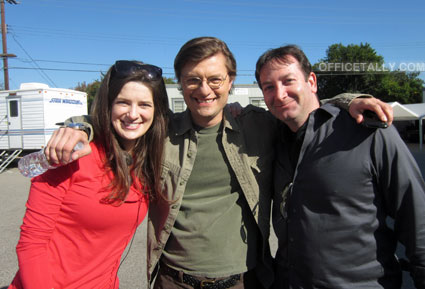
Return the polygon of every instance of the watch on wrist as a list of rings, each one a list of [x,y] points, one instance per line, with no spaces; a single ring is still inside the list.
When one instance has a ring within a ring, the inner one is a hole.
[[[72,128],[84,131],[87,135],[89,138],[90,134],[90,127],[86,125],[83,123],[69,123],[64,126],[66,127]]]

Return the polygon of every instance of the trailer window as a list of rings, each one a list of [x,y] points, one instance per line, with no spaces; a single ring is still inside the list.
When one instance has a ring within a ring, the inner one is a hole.
[[[16,100],[14,100],[9,102],[9,107],[10,117],[17,117],[18,115],[18,101]]]
[[[173,98],[172,101],[172,109],[174,113],[181,112],[183,112],[185,109],[185,105],[184,100],[179,98],[180,99]]]
[[[263,97],[252,97],[254,98],[250,98],[250,104],[266,109],[267,109],[267,107],[264,101]]]

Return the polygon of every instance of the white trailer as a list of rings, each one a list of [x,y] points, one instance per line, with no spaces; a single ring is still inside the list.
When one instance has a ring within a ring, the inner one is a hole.
[[[55,123],[62,122],[70,116],[87,114],[87,93],[68,89],[56,88],[50,88],[48,85],[40,83],[22,83],[19,90],[14,90],[0,91],[0,156],[16,154],[26,150],[38,150],[46,145],[54,130],[59,127]],[[3,156],[2,160],[5,161]]]

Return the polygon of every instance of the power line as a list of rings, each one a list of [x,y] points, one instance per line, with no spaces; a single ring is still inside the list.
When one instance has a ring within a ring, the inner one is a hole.
[[[98,63],[80,62],[69,61],[55,60],[35,59],[37,60],[34,61],[41,62],[59,63],[68,64],[86,65],[101,66],[107,66],[108,68],[112,65],[110,64]],[[173,67],[160,67],[163,69],[173,69]]]
[[[58,63],[66,64],[70,64],[87,65],[105,66],[111,66],[111,64],[94,63],[82,62],[63,61],[59,60],[51,60],[37,59],[34,61],[41,62]]]
[[[13,69],[30,70],[42,70],[53,71],[72,72],[83,72],[92,73],[96,72],[101,73],[106,73],[106,71],[98,70],[92,70],[78,69],[74,69],[56,68],[45,68],[39,67],[35,68],[25,67],[10,67],[9,65],[9,69]],[[168,75],[174,75],[174,73],[171,73],[163,72],[163,74]]]
[[[220,18],[234,17],[245,22],[261,22],[267,21],[296,23],[295,17],[298,21],[330,21],[334,24],[350,24],[353,20],[352,15],[347,18],[344,12],[353,10],[362,10],[355,7],[347,8],[329,7],[323,6],[317,7],[283,3],[257,2],[229,0],[226,5],[240,6],[241,9],[234,13],[224,10],[219,13]],[[43,6],[48,7],[55,6],[62,10],[78,9],[82,12],[95,11],[99,14],[121,14],[133,18],[134,14],[140,15],[155,14],[161,23],[161,17],[169,15],[180,18],[184,13],[185,17],[207,19],[217,19],[217,13],[212,13],[219,5],[211,0],[201,0],[197,1],[185,0],[177,6],[169,7],[160,6],[148,7],[138,4],[121,3],[117,6],[113,1],[94,0],[90,1],[40,0],[41,4],[27,4],[37,7]],[[55,26],[44,27],[24,26],[14,25],[13,30],[17,32],[17,36],[26,35],[36,38],[39,43],[46,35],[51,42],[60,41],[62,37],[73,39],[77,38],[97,41],[99,40],[119,42],[124,46],[128,43],[132,45],[149,45],[156,48],[161,45],[169,47],[174,45],[179,46],[187,40],[175,37],[162,37],[163,34],[148,36],[150,29],[144,29],[142,33],[133,34],[125,31],[104,30],[99,32],[83,30],[78,31],[54,29]],[[98,70],[89,69],[43,68],[43,70],[79,72],[83,73],[92,72],[101,72],[103,67],[111,64],[92,63],[54,60],[35,60],[31,58],[30,61],[39,63],[43,62],[65,64],[103,66]],[[226,41],[230,47],[254,47],[267,48],[282,45],[278,37],[264,41],[257,40]],[[420,48],[425,47],[425,41],[399,43],[395,42],[372,43],[375,48],[382,47],[387,49],[396,48]],[[306,9],[313,10],[317,9],[331,11],[339,10],[341,12],[336,17],[300,15]],[[277,18],[267,14],[271,9],[279,10],[275,8],[291,9],[296,12],[284,17]],[[330,43],[297,43],[306,51],[319,48],[325,50]],[[356,25],[367,25],[372,20],[367,18],[362,19],[360,14],[353,19]],[[238,76],[253,76],[253,70],[238,70],[238,72],[247,72]],[[254,8],[258,11],[254,14],[246,13],[242,8]],[[192,1],[204,5],[193,9]],[[210,10],[202,8],[212,6]],[[370,13],[370,9],[362,8]],[[173,73],[163,73],[167,75],[173,75]],[[172,69],[170,66],[162,69]],[[13,69],[27,69],[17,67]],[[377,17],[372,19],[377,22]],[[414,12],[419,12],[416,8]],[[270,43],[274,41],[280,43]],[[155,24],[155,22],[148,23]]]
[[[17,40],[13,32],[11,34],[13,39],[14,39],[17,44],[31,60],[33,65],[36,66],[36,69],[43,78],[48,82],[50,82],[50,84],[53,84],[53,87],[57,87],[56,83],[44,72],[42,68],[40,68],[36,61],[35,61]]]
[[[238,18],[250,21],[255,20],[265,22],[292,23],[297,20],[312,23],[317,23],[359,25],[382,24],[382,21],[378,20],[379,17],[397,16],[402,12],[419,14],[424,10],[409,6],[399,7],[396,11],[391,8],[380,6],[375,8],[370,6],[364,7],[360,7],[357,5],[340,7],[323,5],[303,5],[283,3],[270,3],[263,1],[250,2],[246,1],[227,1],[221,4],[238,8],[238,12],[229,12],[230,9],[221,9],[221,5],[217,5],[217,1],[207,0],[190,0],[180,1],[178,6],[174,6],[166,7],[163,5],[156,7],[148,7],[143,4],[138,4],[134,5],[130,4],[122,3],[118,6],[111,2],[103,1],[73,1],[45,1],[49,7],[55,6],[59,8],[66,8],[71,9],[76,7],[80,10],[88,11],[92,10],[98,12],[108,12],[116,14],[133,15],[150,15],[154,14],[159,16],[174,17],[179,17],[184,13],[186,18],[199,19],[214,19],[227,17]],[[270,11],[285,11],[285,17],[271,17]],[[409,21],[418,22],[422,22],[421,18],[410,17]],[[255,9],[255,14],[248,14],[245,9]],[[318,15],[317,11],[324,13],[332,13],[332,18],[327,15]],[[306,15],[306,11],[311,11],[316,14],[312,16]],[[346,15],[354,11],[357,12],[356,16]],[[197,9],[193,3],[203,7]],[[368,17],[367,20],[359,18],[363,16]],[[373,13],[373,17],[368,16]],[[261,14],[262,11],[266,11],[265,13]]]
[[[345,76],[366,75],[377,75],[389,73],[400,73],[413,72],[411,71],[407,71],[389,70],[389,71],[359,72],[327,72],[313,71],[319,76]],[[38,68],[20,67],[14,66],[16,67],[9,67],[9,69],[28,70],[35,70],[40,69],[50,71],[75,72],[90,73],[106,73],[106,71],[98,70],[75,69],[59,68]],[[254,76],[254,70],[242,70],[245,71],[252,71],[252,73],[238,73],[237,76],[239,77],[250,76]],[[170,72],[163,72],[164,75],[169,75],[174,76],[174,73]]]
[[[42,36],[57,36],[72,39],[118,41],[132,43],[155,45],[162,45],[167,46],[183,44],[187,39],[181,39],[170,37],[150,37],[131,34],[126,35],[122,33],[118,34],[107,34],[76,31],[58,29],[44,28],[38,28],[15,25],[8,25],[9,30],[23,35],[27,34],[33,36],[39,35]],[[412,41],[410,42],[404,42],[400,43],[396,42],[374,42],[372,43],[375,48],[425,48],[425,41]],[[277,43],[258,41],[227,41],[228,45],[234,47],[238,46],[251,47],[265,47],[267,48],[285,44],[281,42]],[[305,49],[312,48],[327,48],[329,43],[298,42],[297,44]]]

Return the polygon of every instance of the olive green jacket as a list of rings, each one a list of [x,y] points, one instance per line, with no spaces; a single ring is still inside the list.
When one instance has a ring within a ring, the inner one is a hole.
[[[272,184],[272,179],[276,125],[276,120],[262,109],[252,106],[236,118],[232,117],[225,108],[222,136],[222,143],[227,158],[250,208],[258,226],[261,236],[257,254],[257,266],[258,276],[266,288],[270,286],[273,279],[272,260],[268,241],[270,230],[270,223]],[[197,141],[189,110],[173,115],[169,123],[169,131],[165,147],[165,155],[162,172],[162,177],[166,196],[172,202],[160,201],[150,203],[148,219],[148,249],[147,253],[148,279],[151,281],[166,243],[170,235],[171,229],[177,217],[187,182],[191,174],[197,151]]]

